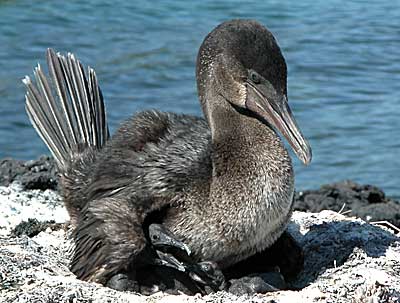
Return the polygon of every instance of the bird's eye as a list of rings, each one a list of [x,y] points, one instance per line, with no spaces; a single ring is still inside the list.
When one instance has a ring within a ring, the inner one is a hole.
[[[260,84],[261,80],[261,78],[255,71],[251,71],[250,74],[250,79],[251,79],[253,83],[258,84]]]

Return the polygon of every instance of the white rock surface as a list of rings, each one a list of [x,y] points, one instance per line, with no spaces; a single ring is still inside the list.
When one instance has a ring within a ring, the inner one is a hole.
[[[59,195],[55,191],[49,190],[44,191],[36,190],[23,191],[21,186],[17,183],[13,183],[8,187],[0,186],[0,235],[7,235],[11,229],[22,221],[26,221],[30,218],[35,218],[40,221],[53,220],[57,223],[62,223],[69,220],[68,214]]]
[[[0,187],[0,227],[0,302],[160,302],[268,302],[272,300],[278,302],[400,302],[400,238],[388,231],[354,218],[350,219],[331,211],[324,211],[318,214],[295,212],[289,230],[303,248],[305,256],[305,267],[295,284],[302,290],[298,291],[283,291],[261,295],[239,297],[225,292],[221,292],[206,296],[174,296],[161,293],[148,297],[130,293],[117,292],[94,283],[89,283],[77,280],[68,269],[71,243],[68,237],[68,232],[47,230],[32,238],[24,236],[19,238],[8,236],[9,231],[18,223],[29,218],[36,218],[40,220],[54,220],[61,223],[69,219],[57,193],[50,191],[22,191],[18,185],[14,184],[9,187]]]

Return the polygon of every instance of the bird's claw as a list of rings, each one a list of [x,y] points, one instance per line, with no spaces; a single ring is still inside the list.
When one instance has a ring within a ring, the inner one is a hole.
[[[217,291],[222,289],[225,282],[225,278],[222,272],[218,268],[214,262],[204,261],[197,263],[191,264],[186,267],[186,270],[189,276],[195,281],[205,286],[210,286],[213,290]]]
[[[171,267],[178,270],[179,271],[185,272],[187,270],[186,269],[182,264],[181,262],[176,259],[173,255],[160,251],[156,251],[157,256],[158,254],[158,259],[155,259],[154,261],[154,265],[166,266]]]
[[[184,272],[195,282],[201,285],[210,287],[215,291],[219,290],[223,287],[225,280],[224,276],[215,263],[206,261],[197,263],[189,256],[191,252],[187,245],[176,238],[167,228],[160,224],[149,224],[149,235],[150,241],[158,257],[154,261],[154,265],[168,266],[182,272]],[[182,261],[178,259],[183,259]]]

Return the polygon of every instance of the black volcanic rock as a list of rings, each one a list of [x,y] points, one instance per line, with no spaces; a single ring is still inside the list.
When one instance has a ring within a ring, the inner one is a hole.
[[[332,210],[343,213],[346,215],[359,217],[368,222],[379,221],[387,221],[400,228],[400,202],[387,198],[382,190],[375,186],[369,185],[361,185],[348,180],[340,182],[321,186],[319,190],[308,190],[296,193],[295,200],[295,205],[294,209],[300,211],[315,212],[319,212],[323,210]]]
[[[49,228],[52,230],[57,230],[63,227],[63,224],[59,223],[57,223],[53,220],[45,221],[40,221],[35,218],[30,218],[26,221],[23,221],[17,225],[12,229],[10,234],[13,236],[18,237],[25,235],[31,238],[37,235],[41,232],[47,230],[45,229]]]
[[[48,156],[42,156],[37,160],[23,161],[7,158],[0,160],[0,185],[7,186],[14,181],[18,181],[22,185],[24,189],[38,189],[42,190],[51,189],[56,190],[58,186],[58,182],[59,178],[57,172],[56,165],[54,159]]]

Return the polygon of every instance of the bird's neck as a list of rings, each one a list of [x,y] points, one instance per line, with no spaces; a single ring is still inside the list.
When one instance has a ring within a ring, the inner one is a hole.
[[[287,153],[279,137],[271,127],[255,118],[245,114],[240,113],[234,107],[224,100],[223,102],[214,103],[209,113],[208,119],[211,131],[212,143],[214,154],[218,155],[222,155],[229,161],[238,161],[242,162],[251,161],[257,161],[261,166],[263,161],[272,160],[271,155],[276,153],[287,154]],[[219,163],[214,163],[214,167],[218,167]],[[225,167],[227,163],[220,164]]]
[[[198,220],[199,229],[210,231],[210,238],[218,236],[227,241],[227,245],[234,248],[236,254],[241,249],[255,252],[261,250],[270,245],[280,234],[290,214],[294,189],[294,179],[291,161],[287,151],[282,142],[272,128],[255,118],[238,113],[235,109],[228,104],[208,112],[208,119],[212,133],[212,178],[210,178],[209,189],[201,205],[201,209],[194,211],[191,220]],[[209,226],[218,226],[217,229],[208,230]],[[240,247],[236,247],[234,243],[241,243]],[[206,226],[201,222],[207,222]],[[222,260],[222,264],[226,261]]]
[[[271,127],[253,117],[238,113],[236,109],[225,102],[226,106],[215,108],[209,113],[209,121],[212,134],[212,157],[213,175],[210,190],[211,200],[216,201],[220,199],[235,204],[239,205],[246,201],[251,204],[255,205],[265,200],[266,189],[274,189],[275,194],[280,195],[284,193],[289,195],[293,188],[293,174],[291,160],[288,153],[279,137]]]

